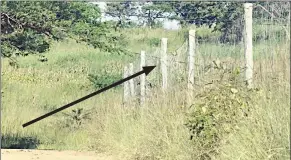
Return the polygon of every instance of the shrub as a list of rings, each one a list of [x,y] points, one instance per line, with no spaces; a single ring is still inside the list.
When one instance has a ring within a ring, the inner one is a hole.
[[[69,114],[63,113],[64,116],[66,116],[66,121],[64,127],[67,127],[71,129],[71,130],[75,130],[80,128],[81,126],[85,121],[85,120],[89,120],[91,119],[90,116],[91,113],[90,110],[87,111],[82,108],[76,108],[78,109],[73,109],[71,113]]]
[[[148,40],[150,41],[148,42],[150,46],[157,47],[160,45],[160,39],[155,37],[156,38],[152,38]]]
[[[121,79],[122,79],[122,75],[119,71],[121,67],[119,64],[115,63],[110,63],[106,65],[102,68],[102,70],[97,73],[90,74],[89,73],[88,78],[96,89],[104,88],[105,87]]]
[[[223,70],[221,77],[223,77],[218,81],[213,81],[212,86],[209,88],[205,89],[195,97],[195,103],[191,105],[190,109],[187,116],[187,120],[186,127],[190,130],[191,134],[191,139],[193,140],[206,150],[217,148],[222,140],[222,136],[223,136],[238,128],[236,125],[238,121],[248,116],[248,111],[249,113],[251,103],[252,103],[251,98],[252,90],[247,90],[244,85],[238,85],[242,82],[238,83],[239,79],[239,70],[236,69],[230,72],[227,72],[226,69],[218,68],[217,69]],[[218,152],[213,150],[202,156],[210,157]]]

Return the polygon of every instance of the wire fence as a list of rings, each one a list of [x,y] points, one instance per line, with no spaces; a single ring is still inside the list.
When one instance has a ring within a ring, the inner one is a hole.
[[[286,59],[288,59],[290,50],[290,3],[284,2],[276,2],[278,3],[255,4],[253,6],[253,16],[252,27],[252,35],[254,68],[253,68],[255,78],[266,76],[266,74],[277,76],[280,71],[284,75],[288,72]],[[226,66],[226,68],[231,69],[239,68],[241,70],[245,69],[245,65],[246,61],[245,57],[244,30],[238,30],[234,27],[229,32],[229,42],[221,42],[221,35],[213,32],[209,33],[203,37],[203,34],[198,34],[200,28],[196,28],[195,45],[195,60],[194,64],[195,68],[195,85],[206,83],[205,75],[218,63]],[[167,51],[167,61],[166,65],[168,74],[168,87],[170,88],[178,85],[187,87],[188,60],[189,52],[188,45],[189,41],[186,37],[182,44],[172,51]],[[161,55],[161,48],[157,47],[145,51],[146,55],[146,65],[154,65],[158,67],[146,78],[146,85],[153,87],[161,87],[163,79],[161,69],[161,63],[163,63]],[[136,60],[132,61],[135,71],[141,70],[140,61],[140,53],[127,51],[136,57]],[[242,35],[240,41],[236,41],[236,36],[240,35]],[[244,24],[244,19],[243,17],[238,24],[239,25]],[[135,80],[135,84],[138,85],[139,79]],[[240,76],[245,76],[242,72]],[[279,71],[275,69],[280,67]]]

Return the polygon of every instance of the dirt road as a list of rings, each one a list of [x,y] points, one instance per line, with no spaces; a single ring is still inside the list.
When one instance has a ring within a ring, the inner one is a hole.
[[[117,159],[106,155],[98,154],[91,152],[86,152],[68,151],[64,151],[44,150],[33,150],[5,149],[1,149],[1,160],[115,160]]]

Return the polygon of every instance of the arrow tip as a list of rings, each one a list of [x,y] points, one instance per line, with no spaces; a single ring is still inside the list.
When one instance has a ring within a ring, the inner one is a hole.
[[[146,75],[147,75],[157,66],[147,66],[143,67],[143,70]]]

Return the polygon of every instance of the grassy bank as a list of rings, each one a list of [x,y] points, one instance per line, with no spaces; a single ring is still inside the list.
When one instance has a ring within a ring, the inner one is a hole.
[[[88,78],[89,74],[98,75],[103,68],[110,68],[110,73],[121,75],[123,70],[123,65],[135,60],[139,57],[124,55],[113,55],[109,53],[103,53],[93,48],[70,41],[55,43],[50,51],[46,55],[48,62],[39,62],[37,56],[30,56],[18,58],[19,68],[11,67],[7,58],[2,61],[2,131],[3,147],[18,148],[60,149],[87,150],[92,150],[100,152],[105,152],[130,159],[199,159],[202,155],[216,149],[219,154],[214,155],[216,159],[234,159],[238,158],[245,159],[290,159],[289,151],[290,115],[289,49],[287,43],[279,41],[272,43],[268,41],[257,43],[254,47],[255,73],[255,85],[260,89],[253,99],[256,103],[252,107],[248,117],[237,124],[240,129],[234,130],[230,134],[220,135],[223,137],[220,146],[206,149],[194,140],[190,140],[190,133],[185,124],[188,118],[189,106],[185,104],[185,86],[174,85],[167,94],[163,94],[159,89],[151,91],[151,101],[143,107],[122,104],[122,92],[121,88],[114,89],[83,102],[73,107],[23,129],[22,124],[28,121],[85,95],[95,90],[94,83]],[[146,30],[136,29],[134,30],[124,30],[125,34],[130,32],[129,51],[138,52],[143,48],[149,52],[159,46],[159,38],[164,37],[169,37],[169,52],[173,52],[177,48],[183,44],[186,30],[180,31]],[[197,46],[199,61],[206,59],[210,61],[218,58],[222,60],[230,57],[234,59],[243,60],[243,48],[239,45],[224,45],[216,43],[201,43]],[[207,90],[202,82],[208,82],[218,77],[208,76],[204,74],[199,74],[199,84],[196,95],[201,90]],[[197,101],[202,99],[194,99],[193,103]],[[78,108],[83,109],[76,113]]]

